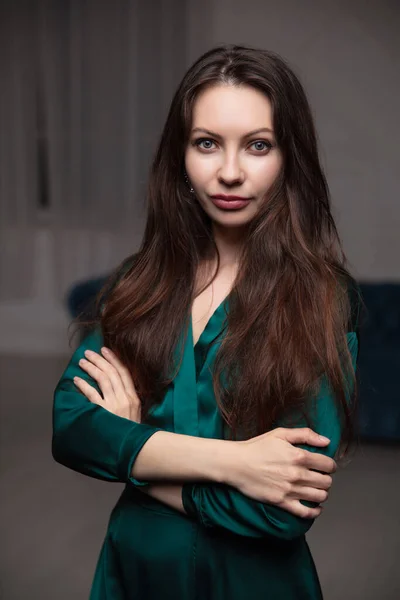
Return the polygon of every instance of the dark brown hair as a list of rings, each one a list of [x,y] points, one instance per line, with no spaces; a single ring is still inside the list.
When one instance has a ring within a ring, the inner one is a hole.
[[[348,286],[351,280],[331,212],[328,188],[319,159],[313,118],[303,87],[289,66],[273,52],[238,46],[224,46],[210,50],[194,63],[184,77],[173,99],[150,173],[147,196],[148,212],[143,241],[137,254],[127,258],[102,291],[101,298],[106,297],[100,319],[105,344],[114,350],[130,369],[142,403],[144,420],[151,406],[161,401],[178,365],[174,360],[174,350],[183,328],[189,325],[191,301],[202,291],[196,284],[196,275],[203,264],[215,259],[219,266],[219,256],[212,236],[210,219],[190,192],[184,178],[184,155],[191,127],[193,105],[200,91],[215,84],[246,85],[261,91],[272,103],[275,138],[283,156],[283,167],[259,212],[249,225],[239,264],[238,275],[229,297],[229,309],[224,336],[214,366],[214,389],[221,413],[234,438],[243,439],[268,431],[284,418],[291,424],[295,414],[304,416],[310,427],[309,400],[315,395],[323,375],[328,378],[342,416],[343,440],[350,440],[352,429],[352,408],[347,388],[353,376],[346,340],[350,317]],[[211,275],[203,289],[212,281]]]

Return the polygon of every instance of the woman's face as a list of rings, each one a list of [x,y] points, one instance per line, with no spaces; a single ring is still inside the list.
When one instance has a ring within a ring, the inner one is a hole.
[[[216,85],[202,91],[196,99],[193,110],[193,121],[185,156],[185,164],[187,173],[199,203],[215,224],[223,227],[234,228],[243,226],[250,222],[258,211],[281,168],[282,157],[274,138],[271,103],[265,95],[250,86]],[[232,196],[239,196],[242,200],[235,201]]]

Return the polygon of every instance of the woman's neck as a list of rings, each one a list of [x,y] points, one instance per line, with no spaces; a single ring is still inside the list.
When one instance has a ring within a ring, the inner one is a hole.
[[[220,269],[229,268],[234,268],[238,265],[239,257],[243,245],[244,235],[245,233],[243,228],[226,228],[213,224],[213,237],[219,253],[220,259]]]

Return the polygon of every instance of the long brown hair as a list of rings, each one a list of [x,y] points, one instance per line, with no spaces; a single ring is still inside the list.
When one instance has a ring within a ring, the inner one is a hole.
[[[316,135],[311,111],[301,83],[283,59],[269,51],[237,46],[221,46],[206,52],[186,73],[173,99],[150,172],[147,197],[148,211],[143,241],[137,254],[127,258],[118,271],[101,292],[101,298],[109,290],[100,318],[105,344],[114,350],[130,369],[142,403],[144,420],[151,406],[161,401],[178,365],[174,360],[174,351],[183,327],[188,327],[192,300],[200,293],[195,278],[202,264],[216,260],[217,268],[202,290],[215,278],[219,263],[218,252],[212,236],[210,220],[189,190],[184,178],[184,155],[191,127],[193,105],[200,91],[215,84],[248,85],[262,92],[272,103],[275,138],[283,156],[283,167],[259,212],[249,226],[239,262],[238,275],[229,297],[229,307],[224,336],[216,358],[213,375],[215,395],[223,418],[234,438],[243,439],[268,431],[284,418],[291,424],[295,414],[303,416],[311,427],[308,401],[316,392],[323,376],[327,377],[339,407],[343,428],[342,442],[351,438],[353,409],[348,397],[348,385],[353,375],[346,341],[350,312],[348,285],[351,280],[331,212],[328,188],[318,155]]]

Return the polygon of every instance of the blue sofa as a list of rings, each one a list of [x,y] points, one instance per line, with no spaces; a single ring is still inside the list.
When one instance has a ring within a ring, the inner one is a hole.
[[[400,284],[388,283],[361,283],[360,287],[366,309],[366,313],[362,321],[360,331],[360,347],[358,367],[359,391],[359,431],[361,436],[366,439],[385,441],[400,441],[400,390],[397,386],[397,373],[400,377]]]
[[[358,367],[359,394],[358,431],[360,438],[366,441],[400,441],[400,391],[397,387],[396,378],[400,371],[400,284],[359,283],[366,309],[360,328],[360,347]],[[106,276],[78,283],[69,292],[66,301],[70,315],[75,318],[83,310],[87,310],[90,316],[93,299],[105,282]]]

